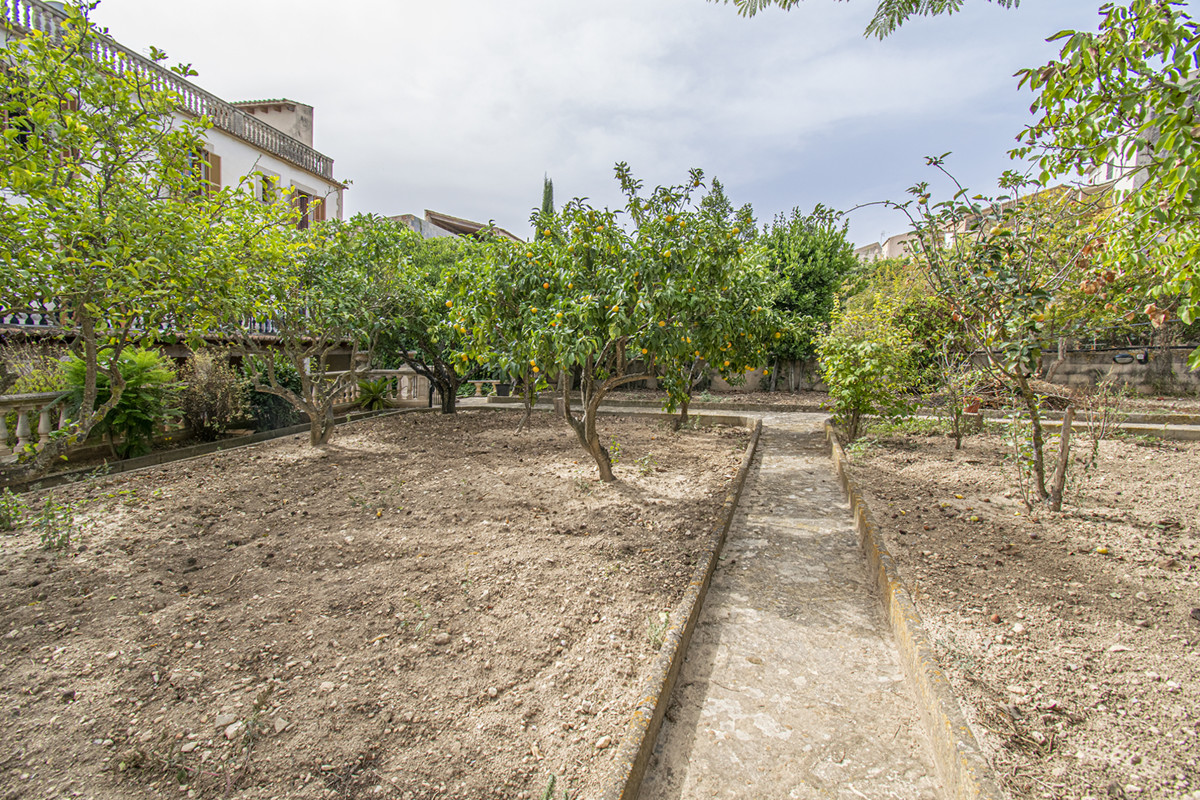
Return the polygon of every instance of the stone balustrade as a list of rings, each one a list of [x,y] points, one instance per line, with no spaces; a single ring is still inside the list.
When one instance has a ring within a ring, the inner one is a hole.
[[[0,396],[0,461],[8,460],[31,450],[40,450],[51,434],[69,424],[63,392],[42,393]],[[9,425],[15,414],[15,424]]]
[[[424,401],[428,398],[429,380],[410,369],[374,370],[359,373],[359,379],[345,384],[335,397],[335,406],[350,406],[359,402],[360,390],[358,380],[374,381],[382,379],[386,380],[385,398],[391,405],[411,405]],[[330,372],[326,373],[327,379],[336,380],[350,373],[347,372]]]

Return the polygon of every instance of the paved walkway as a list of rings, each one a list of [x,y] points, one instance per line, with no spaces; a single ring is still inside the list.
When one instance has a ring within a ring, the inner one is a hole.
[[[929,800],[940,797],[940,788],[911,694],[879,603],[868,582],[849,510],[829,458],[821,414],[764,414],[764,432],[720,565],[715,574],[640,795],[641,800],[679,800],[697,798],[899,798]]]

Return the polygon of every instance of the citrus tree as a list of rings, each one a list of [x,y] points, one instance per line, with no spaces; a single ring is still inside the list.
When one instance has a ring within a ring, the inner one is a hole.
[[[572,200],[555,213],[534,216],[540,235],[528,245],[492,241],[487,272],[493,276],[505,265],[514,265],[500,292],[495,283],[479,286],[463,281],[457,303],[478,309],[478,316],[464,311],[464,318],[487,323],[471,328],[467,358],[506,364],[514,371],[527,369],[533,380],[551,373],[562,376],[560,395],[563,417],[596,463],[602,481],[615,481],[610,455],[597,430],[598,407],[613,389],[649,378],[662,377],[672,402],[679,402],[687,391],[680,371],[699,357],[733,380],[758,363],[749,359],[765,352],[764,337],[771,329],[766,275],[756,254],[746,252],[734,221],[702,210],[694,202],[704,176],[694,170],[685,186],[658,187],[646,198],[625,164],[619,164],[616,173],[628,200],[623,214],[593,207],[582,199]],[[574,376],[578,376],[580,402],[576,407],[571,393]],[[505,336],[492,335],[503,327]]]
[[[61,37],[33,31],[0,53],[0,117],[6,122],[0,134],[0,312],[40,314],[69,341],[80,359],[82,374],[78,409],[66,435],[47,442],[32,466],[40,470],[58,456],[68,439],[84,437],[119,404],[126,384],[119,368],[127,347],[164,336],[179,335],[206,325],[208,302],[226,291],[234,265],[214,233],[228,226],[226,210],[244,200],[233,189],[214,193],[193,167],[192,158],[201,149],[206,121],[177,116],[178,99],[148,71],[115,72],[93,57],[99,34],[78,7],[68,6]],[[166,56],[154,50],[151,57],[161,62]],[[182,65],[178,72],[195,74]]]
[[[442,414],[455,414],[458,387],[476,366],[462,351],[461,343],[465,335],[464,314],[455,304],[457,265],[476,245],[472,240],[450,237],[427,239],[405,227],[399,231],[400,259],[395,265],[392,280],[394,290],[386,306],[381,353],[391,361],[405,363],[417,373],[427,378],[438,391]]]
[[[523,400],[524,412],[518,426],[518,431],[528,426],[538,394],[549,387],[545,367],[555,363],[548,336],[541,335],[542,320],[538,319],[538,309],[531,309],[529,298],[547,291],[548,276],[543,265],[531,258],[525,245],[499,239],[492,239],[471,251],[448,281],[454,289],[454,324],[461,336],[460,362],[477,366],[519,388]],[[550,235],[554,215],[552,210],[537,217],[537,241]],[[555,317],[547,323],[554,330],[564,317]]]
[[[311,445],[328,444],[334,431],[333,405],[346,388],[355,385],[369,370],[375,347],[384,328],[385,312],[392,307],[398,266],[403,256],[401,231],[394,222],[372,215],[357,215],[348,221],[330,220],[303,230],[276,227],[271,237],[259,237],[244,253],[244,263],[235,292],[224,308],[224,331],[243,357],[243,367],[255,390],[280,397],[309,417]],[[299,389],[279,369],[279,356],[299,375]],[[349,369],[334,369],[333,356],[349,353]],[[255,328],[269,322],[270,334],[263,336]]]

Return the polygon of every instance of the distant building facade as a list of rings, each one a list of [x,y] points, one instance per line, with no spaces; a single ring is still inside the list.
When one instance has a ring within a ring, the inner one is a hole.
[[[334,177],[333,159],[313,149],[313,107],[285,99],[235,103],[225,101],[107,36],[101,40],[96,55],[114,68],[156,77],[161,85],[177,93],[181,99],[179,117],[207,117],[212,124],[205,136],[206,145],[201,157],[204,176],[216,187],[233,185],[250,176],[251,188],[260,199],[273,200],[279,192],[290,191],[304,215],[301,225],[322,219],[342,219],[345,185]],[[0,5],[0,47],[6,48],[34,30],[53,36],[59,35],[66,17],[61,4],[34,0],[4,0]]]
[[[517,242],[524,241],[510,232],[489,223],[481,223],[426,209],[422,218],[411,214],[397,215],[389,218],[405,225],[427,239],[449,237],[474,237],[487,228],[495,235]]]

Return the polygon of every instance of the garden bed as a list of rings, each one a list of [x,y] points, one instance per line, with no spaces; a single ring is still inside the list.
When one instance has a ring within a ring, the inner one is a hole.
[[[968,438],[958,453],[944,436],[894,434],[854,446],[852,475],[863,489],[903,579],[923,615],[928,636],[976,734],[1002,780],[1017,798],[1200,797],[1200,649],[1200,501],[1194,477],[1200,473],[1200,445],[1110,439],[1100,442],[1099,461],[1087,476],[1078,474],[1064,513],[1028,513],[1015,492],[1006,439],[989,434]]]
[[[530,433],[512,433],[518,415],[480,410],[449,417],[395,415],[340,428],[332,447],[314,450],[299,436],[55,490],[52,501],[73,508],[86,528],[66,553],[41,551],[35,533],[26,529],[0,539],[0,686],[7,738],[0,750],[0,796],[223,797],[540,798],[552,774],[572,796],[593,794],[606,776],[664,627],[661,620],[685,590],[742,456],[748,432],[724,427],[674,433],[662,422],[604,419],[602,433],[619,443],[618,484],[602,485],[571,432],[541,415]]]

